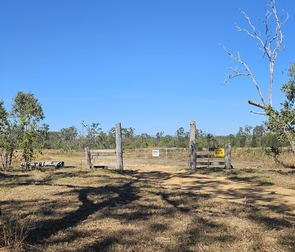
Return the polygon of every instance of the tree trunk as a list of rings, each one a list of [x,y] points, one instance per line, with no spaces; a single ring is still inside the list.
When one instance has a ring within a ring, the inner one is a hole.
[[[5,171],[9,168],[8,161],[8,152],[7,154],[6,150],[3,150],[1,154],[2,169]]]
[[[29,161],[27,156],[24,157],[25,161],[25,169],[28,170],[29,168]]]
[[[5,154],[3,148],[1,151],[1,156],[2,170],[5,170]]]
[[[9,167],[7,168],[10,168],[12,163],[13,158],[13,154],[14,150],[11,150],[9,156]]]

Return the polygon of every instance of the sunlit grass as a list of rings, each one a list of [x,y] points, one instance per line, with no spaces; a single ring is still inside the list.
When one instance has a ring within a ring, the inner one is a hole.
[[[30,220],[32,224],[22,246],[29,251],[272,251],[295,251],[294,234],[295,221],[291,212],[293,207],[285,202],[279,203],[281,193],[277,188],[295,188],[294,170],[278,166],[265,156],[256,157],[257,151],[233,150],[233,170],[226,170],[221,167],[209,168],[199,168],[194,171],[185,170],[175,165],[169,166],[162,162],[156,163],[155,159],[141,163],[139,158],[125,157],[125,173],[120,173],[113,169],[85,169],[84,152],[65,152],[57,150],[45,150],[38,160],[65,160],[65,167],[56,170],[49,168],[25,172],[18,169],[9,172],[1,173],[0,187],[1,207],[2,211],[12,216],[18,213],[22,221]],[[293,159],[286,152],[287,158]]]

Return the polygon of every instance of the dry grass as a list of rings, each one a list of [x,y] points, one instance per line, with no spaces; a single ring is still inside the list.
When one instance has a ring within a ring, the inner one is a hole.
[[[269,165],[261,159],[255,162],[245,158],[238,159],[233,152],[233,161],[235,169],[228,171],[218,168],[200,168],[195,171],[187,171],[176,165],[166,166],[160,159],[158,164],[153,160],[151,166],[146,159],[143,165],[139,159],[125,159],[125,172],[121,174],[113,170],[96,169],[88,170],[81,166],[81,153],[64,153],[57,151],[48,151],[37,160],[64,160],[66,165],[63,169],[25,172],[17,170],[1,174],[0,186],[1,208],[3,212],[20,215],[23,221],[29,220],[33,223],[24,242],[24,249],[31,251],[229,251],[295,251],[295,216],[291,198],[288,198],[288,193],[295,191],[289,188],[295,187],[293,170]]]
[[[0,231],[1,233],[1,237],[0,244],[5,247],[12,251],[20,251],[24,249],[24,244],[25,240],[27,237],[29,230],[30,223],[29,223],[28,219],[22,219],[20,215],[18,214],[14,215],[10,215],[6,213],[2,213],[1,216],[1,227]]]

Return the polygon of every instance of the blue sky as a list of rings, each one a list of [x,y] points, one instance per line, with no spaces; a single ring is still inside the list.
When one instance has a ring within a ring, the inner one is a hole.
[[[255,88],[250,80],[244,77],[222,85],[228,67],[238,65],[225,54],[219,44],[223,44],[234,53],[238,51],[254,72],[267,99],[268,97],[268,69],[262,56],[256,47],[256,42],[235,30],[235,23],[247,28],[247,24],[239,12],[239,8],[246,11],[256,24],[263,17],[266,0],[255,1],[233,0],[222,1],[214,0],[201,1],[193,0],[104,0],[25,0],[2,0],[0,4],[0,28],[1,32],[0,49],[0,97],[9,109],[13,98],[18,91],[33,92],[43,106],[46,118],[44,122],[49,124],[52,131],[73,125],[79,128],[83,119],[86,123],[100,122],[104,130],[108,130],[120,121],[123,127],[134,127],[136,135],[145,132],[152,134],[161,131],[172,135],[181,126],[188,130],[190,120],[195,120],[198,128],[217,135],[237,132],[239,126],[260,124],[264,118],[250,113],[253,108],[246,103],[248,99],[259,101]],[[277,107],[282,98],[279,89],[288,78],[286,72],[282,73],[295,59],[295,35],[294,31],[295,13],[295,1],[285,0],[277,0],[277,10],[285,9],[290,13],[290,19],[283,29],[285,36],[285,48],[280,53],[276,67],[273,100]]]

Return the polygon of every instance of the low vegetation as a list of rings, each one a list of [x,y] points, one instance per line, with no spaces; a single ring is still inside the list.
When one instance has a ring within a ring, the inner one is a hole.
[[[46,150],[39,160],[46,159],[52,160],[63,159],[67,163],[64,168],[55,170],[49,169],[26,171],[16,169],[1,173],[1,187],[0,191],[2,215],[14,218],[31,224],[26,226],[27,230],[22,233],[14,229],[10,230],[20,235],[15,244],[12,239],[3,239],[3,229],[7,222],[1,221],[1,245],[6,249],[15,249],[27,251],[230,251],[295,251],[295,214],[294,207],[295,189],[294,170],[280,167],[265,155],[259,154],[258,158],[256,149],[233,149],[233,170],[225,170],[220,167],[201,167],[194,171],[185,170],[176,165],[166,165],[147,158],[145,162],[139,157],[126,153],[124,174],[112,169],[85,169],[85,164],[80,162],[84,153],[76,152],[66,152],[58,150]],[[293,156],[287,153],[283,153],[289,162],[293,162]]]

